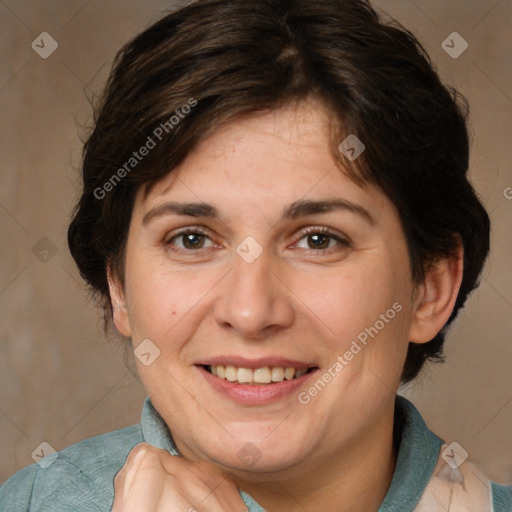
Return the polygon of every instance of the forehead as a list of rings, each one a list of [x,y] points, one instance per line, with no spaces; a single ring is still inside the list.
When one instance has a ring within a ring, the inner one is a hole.
[[[332,133],[328,113],[320,102],[307,102],[277,110],[236,119],[220,127],[187,156],[183,162],[150,188],[148,194],[138,193],[136,208],[144,213],[161,202],[175,199],[212,204],[220,211],[236,208],[237,213],[248,217],[254,217],[258,211],[281,213],[284,204],[289,205],[301,199],[322,199],[338,197],[355,204],[364,203],[377,214],[381,208],[390,209],[389,201],[380,190],[369,184],[356,184],[334,158],[332,154]]]

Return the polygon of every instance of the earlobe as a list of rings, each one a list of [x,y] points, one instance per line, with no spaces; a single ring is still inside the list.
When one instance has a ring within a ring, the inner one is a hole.
[[[131,330],[125,296],[122,284],[120,282],[114,271],[109,267],[107,271],[107,275],[109,290],[113,313],[113,321],[118,331],[125,337],[131,337]]]
[[[458,294],[462,280],[463,272],[463,249],[462,244],[455,255],[443,257],[434,263],[426,273],[425,279],[418,291],[414,317],[409,336],[409,341],[416,343],[425,343],[432,340],[447,322],[453,310]]]

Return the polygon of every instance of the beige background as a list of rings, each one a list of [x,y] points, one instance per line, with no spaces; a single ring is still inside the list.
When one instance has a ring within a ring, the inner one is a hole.
[[[78,127],[90,124],[91,112],[87,97],[100,90],[116,51],[123,43],[175,5],[165,1],[92,0],[4,0],[0,2],[0,106],[1,116],[0,166],[0,482],[32,461],[31,452],[44,440],[58,450],[83,439],[138,422],[144,393],[139,383],[124,366],[121,342],[105,340],[99,312],[88,298],[66,247],[66,228],[77,191],[77,176],[81,147]],[[443,79],[459,88],[470,99],[473,142],[471,177],[490,212],[493,223],[492,254],[479,291],[475,293],[451,333],[447,346],[448,362],[431,368],[405,392],[418,406],[432,429],[447,441],[458,441],[495,481],[512,484],[512,383],[511,379],[512,275],[509,265],[512,246],[512,202],[503,192],[512,185],[511,161],[512,77],[511,52],[512,3],[508,0],[394,0],[374,2],[414,31],[431,55]],[[469,50],[454,60],[440,47],[443,40],[455,30],[469,42]],[[48,59],[42,59],[31,47],[31,42],[42,32],[49,32],[60,46]]]

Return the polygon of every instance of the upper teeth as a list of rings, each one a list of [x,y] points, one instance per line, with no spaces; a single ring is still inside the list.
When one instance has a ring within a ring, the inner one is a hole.
[[[219,365],[211,365],[210,368],[212,374],[220,378],[225,379],[231,382],[236,382],[248,384],[254,383],[261,384],[267,384],[273,382],[281,382],[284,380],[290,380],[300,377],[306,373],[309,369],[296,369],[292,367],[270,367],[266,366],[261,368],[253,369]]]

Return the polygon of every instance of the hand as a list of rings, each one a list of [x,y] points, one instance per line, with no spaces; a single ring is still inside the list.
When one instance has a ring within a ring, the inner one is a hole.
[[[172,455],[147,443],[143,442],[135,446],[128,456],[124,466],[117,474],[114,481],[115,494],[112,512],[247,512],[247,508],[240,496],[237,486],[218,468],[204,461],[192,462],[181,457]]]

